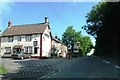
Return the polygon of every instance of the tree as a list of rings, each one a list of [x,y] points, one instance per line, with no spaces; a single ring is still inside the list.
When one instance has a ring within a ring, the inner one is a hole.
[[[91,46],[93,46],[93,45],[89,36],[83,36],[82,39],[81,44],[81,48],[79,48],[83,51],[83,55],[86,56],[87,52],[88,54],[92,48]]]
[[[105,11],[106,7],[106,3],[104,2],[100,3],[96,4],[98,5],[92,7],[92,10],[88,13],[87,14],[85,17],[87,18],[86,23],[87,21],[87,25],[86,25],[81,28],[83,29],[89,34],[95,37],[96,39],[97,35],[98,31],[99,32],[101,26],[103,26],[103,21],[104,21],[103,17],[105,16],[106,10]]]
[[[74,38],[75,30],[74,31],[73,26],[69,26],[63,34],[62,37],[62,41],[69,49],[70,47],[73,53],[74,42]]]
[[[119,31],[118,26],[120,22],[120,15],[119,17],[120,11],[120,2],[102,2],[98,3],[96,6],[95,5],[92,9],[87,15],[86,18],[88,19],[86,20],[87,24],[86,25],[82,27],[88,34],[93,35],[96,39],[96,54],[99,55],[104,55],[108,56],[109,54],[109,56],[118,55],[116,56],[120,55],[119,52],[119,47],[118,43],[120,39],[119,38]]]
[[[87,52],[88,53],[89,52],[91,48],[89,47],[92,45],[93,45],[91,41],[89,36],[83,36],[81,35],[81,31],[77,32],[73,29],[73,26],[69,26],[63,34],[62,37],[62,42],[66,45],[67,45],[68,48],[72,48],[71,49],[73,53],[74,47],[75,49],[76,42],[79,42],[80,44],[79,48],[78,48],[81,54],[85,56]]]

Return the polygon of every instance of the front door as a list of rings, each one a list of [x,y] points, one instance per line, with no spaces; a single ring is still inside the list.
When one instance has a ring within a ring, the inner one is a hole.
[[[34,53],[37,54],[38,52],[38,48],[36,47],[34,47]]]

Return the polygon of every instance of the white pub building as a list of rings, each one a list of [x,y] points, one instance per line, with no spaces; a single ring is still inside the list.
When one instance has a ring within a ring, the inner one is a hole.
[[[51,56],[50,52],[52,45],[51,47],[52,41],[52,37],[49,24],[48,19],[49,18],[45,17],[45,21],[44,23],[32,24],[28,24],[22,25],[12,26],[12,22],[10,20],[8,23],[8,28],[2,33],[1,46],[1,55],[6,54],[10,54],[14,53],[18,51],[24,51],[26,53],[31,54],[31,57],[34,58],[50,57]]]

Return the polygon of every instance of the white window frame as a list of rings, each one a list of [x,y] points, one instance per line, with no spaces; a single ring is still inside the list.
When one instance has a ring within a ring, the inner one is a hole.
[[[21,36],[17,36],[17,41],[21,41]]]
[[[5,47],[5,53],[11,53],[11,47]]]
[[[13,36],[9,36],[8,38],[7,36],[7,41],[9,42],[13,42],[14,37]]]
[[[32,40],[32,35],[25,35],[25,40],[28,42]]]
[[[33,49],[32,51],[32,46],[28,46],[24,47],[24,49],[25,53],[32,53]]]

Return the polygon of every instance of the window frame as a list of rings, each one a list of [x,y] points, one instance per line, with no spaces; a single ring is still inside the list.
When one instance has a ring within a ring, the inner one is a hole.
[[[32,35],[25,35],[25,39],[28,43],[29,42],[32,40]]]
[[[17,36],[17,41],[21,41],[21,36]]]
[[[14,36],[10,36],[8,37],[7,38],[7,42],[13,42]]]

